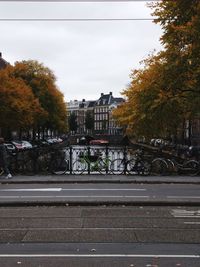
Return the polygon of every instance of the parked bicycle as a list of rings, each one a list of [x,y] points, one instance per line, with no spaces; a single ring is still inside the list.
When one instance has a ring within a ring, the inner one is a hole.
[[[164,158],[160,157],[157,157],[153,159],[151,163],[151,174],[154,175],[167,175],[168,173],[168,171],[169,167],[167,162]]]
[[[178,160],[174,158],[162,158],[161,157],[153,159],[151,166],[151,173],[154,175],[165,175],[174,173],[178,174],[189,175],[194,176],[199,174],[200,172],[200,165],[198,161],[194,160],[183,160],[180,162],[176,161]]]
[[[188,160],[181,162],[179,162],[174,158],[170,159],[167,159],[166,161],[168,165],[168,169],[170,173],[173,173],[187,175],[194,176],[199,174],[200,172],[200,165],[198,161],[194,160]]]
[[[151,166],[150,162],[144,158],[144,151],[140,149],[137,149],[134,155],[131,159],[128,159],[126,151],[123,158],[116,159],[112,161],[111,165],[111,169],[113,174],[129,174],[133,175],[134,174],[144,175],[148,175],[150,174]]]
[[[65,174],[70,168],[69,160],[66,154],[66,150],[55,150],[51,152],[51,155],[48,167],[49,171],[54,174],[59,175]]]
[[[101,153],[97,153],[93,155],[87,152],[85,154],[82,150],[79,155],[78,160],[75,161],[73,165],[73,173],[76,174],[82,174],[85,172],[97,172],[101,174],[108,174],[110,169],[111,163],[111,161],[108,156],[103,157],[103,154]]]

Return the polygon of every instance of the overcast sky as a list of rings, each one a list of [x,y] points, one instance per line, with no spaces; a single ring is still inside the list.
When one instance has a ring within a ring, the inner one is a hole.
[[[112,91],[114,96],[120,96],[120,92],[127,86],[130,81],[129,77],[131,70],[140,67],[139,62],[148,56],[149,53],[155,49],[158,51],[162,49],[159,39],[162,33],[160,26],[156,25],[151,21],[51,21],[4,21],[0,20],[0,51],[5,59],[12,64],[16,61],[33,59],[42,63],[53,71],[57,78],[57,84],[59,88],[64,94],[66,101],[77,99],[80,100],[84,98],[88,100],[98,99],[101,93],[108,93]],[[78,3],[63,2],[57,3],[46,3],[40,2],[36,3],[20,2],[0,2],[0,19],[27,18],[74,18],[127,18],[151,18],[151,10],[146,6],[146,2],[100,2],[88,3],[90,2]]]

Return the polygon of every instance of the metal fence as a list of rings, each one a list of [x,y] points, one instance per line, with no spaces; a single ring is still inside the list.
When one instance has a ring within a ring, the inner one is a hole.
[[[18,152],[10,156],[10,165],[11,171],[16,173],[29,174],[38,174],[36,173],[46,174],[51,172],[51,166],[57,157],[62,157],[64,164],[65,174],[95,174],[126,173],[126,161],[127,161],[134,157],[135,151],[132,147],[125,147],[95,146],[70,146],[68,147],[51,147],[37,148]],[[121,164],[119,170],[118,162],[123,160],[124,164]],[[60,156],[57,154],[55,158],[55,153],[57,153],[60,152]]]

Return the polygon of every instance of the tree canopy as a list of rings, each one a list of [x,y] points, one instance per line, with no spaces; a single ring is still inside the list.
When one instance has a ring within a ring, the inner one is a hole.
[[[16,130],[21,129],[21,130],[41,128],[45,129],[56,130],[63,132],[66,130],[67,124],[67,113],[66,106],[63,95],[57,87],[55,83],[56,81],[55,77],[52,71],[37,61],[30,60],[26,61],[16,62],[14,66],[10,65],[4,69],[0,71],[0,122],[1,128],[8,128],[12,130]]]
[[[0,124],[2,129],[10,129],[15,130],[20,128],[25,130],[29,128],[34,125],[36,118],[41,117],[45,117],[46,113],[45,112],[40,105],[39,101],[35,98],[30,87],[21,79],[13,77],[13,67],[10,66],[5,69],[0,71]]]
[[[200,95],[200,6],[200,2],[195,0],[189,1],[185,0],[169,1],[167,0],[149,4],[153,11],[153,15],[156,16],[155,23],[160,23],[163,30],[161,41],[164,46],[164,50],[154,55],[150,55],[147,59],[143,61],[143,68],[137,70],[133,70],[131,74],[131,81],[130,86],[123,91],[127,101],[114,111],[114,116],[118,119],[120,124],[126,126],[127,131],[130,135],[159,136],[166,136],[170,134],[176,134],[179,126],[186,120],[194,118],[199,115]]]

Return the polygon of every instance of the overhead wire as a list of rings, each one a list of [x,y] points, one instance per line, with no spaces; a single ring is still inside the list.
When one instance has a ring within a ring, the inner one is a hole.
[[[155,19],[153,18],[0,18],[0,21],[59,21],[70,21],[74,22],[79,21],[99,21],[152,21]]]

